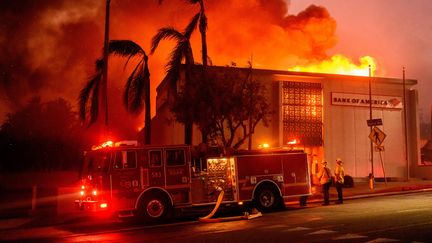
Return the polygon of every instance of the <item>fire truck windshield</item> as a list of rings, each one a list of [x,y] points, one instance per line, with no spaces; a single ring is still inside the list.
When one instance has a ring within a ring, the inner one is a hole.
[[[93,172],[104,172],[108,170],[109,164],[109,160],[108,153],[104,152],[96,151],[88,153],[87,154],[84,163],[83,172],[89,174]]]

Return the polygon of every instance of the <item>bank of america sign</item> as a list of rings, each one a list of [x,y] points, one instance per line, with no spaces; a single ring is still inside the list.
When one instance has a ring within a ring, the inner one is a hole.
[[[342,93],[332,92],[331,95],[331,99],[332,105],[352,106],[363,107],[369,107],[370,105],[369,94]],[[372,95],[371,103],[372,101],[372,107],[376,108],[393,109],[402,109],[403,105],[402,98],[397,96],[392,96]]]

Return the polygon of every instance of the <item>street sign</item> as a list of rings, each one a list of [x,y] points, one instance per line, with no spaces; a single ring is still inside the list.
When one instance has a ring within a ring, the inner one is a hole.
[[[378,146],[380,146],[386,137],[386,134],[377,127],[373,127],[371,133],[369,135],[370,140]]]
[[[371,120],[367,120],[367,125],[370,126],[378,126],[383,125],[382,120],[383,119],[369,119]]]

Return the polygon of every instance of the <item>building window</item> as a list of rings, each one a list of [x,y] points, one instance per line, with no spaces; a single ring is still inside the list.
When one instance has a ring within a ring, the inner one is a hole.
[[[322,136],[322,88],[320,83],[293,82],[289,81],[285,81],[282,85],[282,92],[283,132],[283,143],[286,144],[295,139],[301,144],[305,146],[322,146],[323,141]]]

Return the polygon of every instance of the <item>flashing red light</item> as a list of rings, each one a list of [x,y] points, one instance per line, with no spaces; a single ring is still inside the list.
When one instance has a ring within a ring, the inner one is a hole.
[[[113,147],[114,145],[113,141],[109,140],[110,141],[106,141],[99,145],[94,145],[92,148],[92,150],[96,150],[108,147]]]

